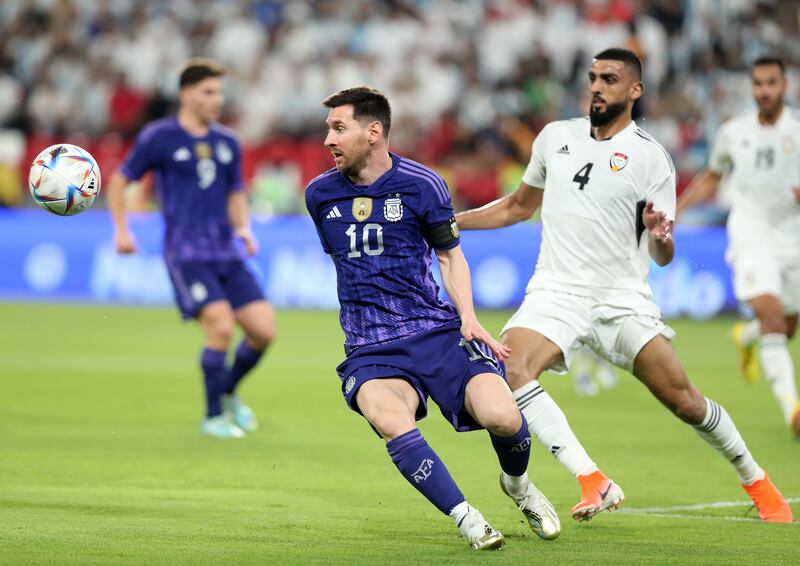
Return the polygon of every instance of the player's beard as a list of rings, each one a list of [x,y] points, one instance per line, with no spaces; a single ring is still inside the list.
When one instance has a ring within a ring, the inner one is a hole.
[[[339,169],[340,172],[347,177],[353,180],[358,179],[362,171],[367,165],[369,152],[364,152],[351,160],[347,160]]]
[[[757,100],[757,104],[759,108],[760,113],[765,116],[769,119],[773,118],[779,113],[782,108],[783,104],[783,100],[780,98],[776,99]]]
[[[589,113],[590,120],[592,127],[602,127],[607,125],[625,111],[627,107],[627,102],[625,101],[611,104],[607,103],[604,111],[597,110],[592,106]]]

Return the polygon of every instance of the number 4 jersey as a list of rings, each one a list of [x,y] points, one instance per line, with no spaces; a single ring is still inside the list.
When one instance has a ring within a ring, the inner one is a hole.
[[[317,229],[324,251],[331,255],[336,267],[341,324],[346,337],[345,348],[348,353],[359,346],[382,343],[459,321],[454,307],[438,298],[439,291],[431,271],[431,248],[448,249],[459,245],[459,237],[448,189],[443,179],[433,171],[413,161],[391,154],[392,168],[369,186],[356,185],[334,168],[311,180],[306,190],[306,205]]]
[[[610,300],[620,293],[636,292],[649,299],[652,295],[647,280],[650,262],[642,214],[646,201],[653,200],[655,210],[664,211],[670,220],[674,219],[676,199],[674,166],[668,153],[649,135],[644,132],[633,122],[610,139],[599,141],[592,137],[589,118],[550,122],[534,141],[531,159],[522,179],[525,184],[544,189],[542,209],[543,239],[535,272],[527,289],[553,289],[584,296]]]

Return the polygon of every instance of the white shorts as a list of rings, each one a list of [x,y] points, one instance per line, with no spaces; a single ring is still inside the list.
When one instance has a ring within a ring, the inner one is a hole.
[[[600,356],[617,366],[631,372],[636,357],[643,347],[655,337],[661,335],[670,340],[675,336],[674,330],[663,323],[660,317],[660,309],[651,301],[634,293],[627,295],[623,304],[611,304],[587,297],[546,289],[534,289],[527,293],[521,306],[504,327],[502,332],[518,327],[530,329],[540,333],[559,347],[563,354],[563,361],[556,362],[549,370],[563,375],[569,369],[573,355],[584,345],[588,345]]]
[[[730,261],[733,274],[734,291],[738,301],[749,301],[759,296],[768,294],[779,297],[783,306],[784,313],[788,314],[797,313],[800,306],[800,262],[789,262],[765,253],[754,252],[732,252]]]

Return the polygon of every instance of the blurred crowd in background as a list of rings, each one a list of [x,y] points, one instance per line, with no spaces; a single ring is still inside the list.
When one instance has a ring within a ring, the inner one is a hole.
[[[516,188],[537,132],[549,121],[586,113],[586,70],[593,54],[609,46],[625,46],[639,53],[645,64],[646,95],[636,109],[638,122],[671,152],[678,168],[681,189],[706,162],[709,146],[721,121],[753,107],[746,65],[765,53],[782,55],[789,64],[790,104],[798,100],[797,68],[800,63],[800,3],[791,1],[739,0],[239,0],[3,0],[0,4],[0,204],[13,205],[25,202],[27,166],[32,156],[51,143],[66,141],[84,146],[94,154],[107,177],[117,165],[143,123],[174,111],[178,70],[184,59],[199,55],[212,56],[227,66],[225,122],[237,130],[244,144],[245,172],[256,213],[283,213],[303,210],[302,188],[309,179],[333,164],[323,145],[325,111],[319,101],[336,90],[358,84],[377,86],[389,96],[394,111],[391,148],[436,168],[449,182],[458,207],[480,205]],[[135,204],[145,209],[152,204],[145,189]]]

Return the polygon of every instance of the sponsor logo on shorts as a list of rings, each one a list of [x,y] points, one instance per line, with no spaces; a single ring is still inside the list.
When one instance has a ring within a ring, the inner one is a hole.
[[[416,484],[423,482],[430,476],[432,472],[432,468],[434,461],[430,459],[423,459],[418,469],[414,472],[412,476]]]
[[[344,390],[346,394],[349,394],[353,388],[356,382],[356,379],[354,375],[350,375],[347,379],[345,383],[345,387]]]
[[[204,301],[208,296],[208,292],[206,287],[202,282],[196,281],[190,287],[190,293],[193,300],[198,303]]]

